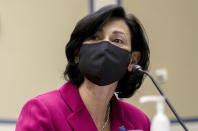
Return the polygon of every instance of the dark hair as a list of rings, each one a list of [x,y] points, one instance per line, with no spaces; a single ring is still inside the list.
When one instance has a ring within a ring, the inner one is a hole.
[[[130,30],[132,38],[131,41],[132,52],[135,51],[140,51],[141,53],[141,58],[139,62],[137,63],[144,69],[142,70],[147,70],[149,65],[149,56],[150,52],[149,50],[148,43],[146,35],[142,26],[138,20],[134,15],[130,14],[131,15],[126,15],[124,10],[121,6],[111,5],[110,6],[106,6],[102,8],[96,12],[90,14],[85,17],[78,22],[72,33],[69,41],[66,46],[65,51],[68,62],[68,63],[64,72],[64,76],[66,80],[69,78],[69,81],[74,84],[78,87],[81,85],[84,80],[83,76],[80,71],[78,65],[78,63],[75,63],[75,56],[77,56],[81,46],[84,40],[85,40],[94,34],[98,29],[102,28],[105,23],[112,17],[119,17],[123,19],[124,19]],[[126,98],[131,97],[134,93],[141,85],[143,81],[143,74],[141,74],[137,72],[127,72],[121,80],[119,80],[118,85],[116,89],[117,94],[118,92],[118,97],[122,98]]]

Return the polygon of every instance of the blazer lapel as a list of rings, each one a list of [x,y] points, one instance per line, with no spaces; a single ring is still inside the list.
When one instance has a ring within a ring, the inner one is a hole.
[[[82,100],[78,91],[77,87],[69,82],[66,83],[66,84],[61,87],[60,92],[64,100],[67,105],[71,110],[71,114],[67,117],[67,121],[71,127],[75,131],[85,131],[83,130],[97,131],[97,129],[93,120],[87,109],[84,104]]]
[[[61,87],[60,92],[60,93],[64,100],[68,108],[69,107],[71,111],[71,112],[69,116],[67,117],[67,121],[68,123],[74,131],[85,131],[83,130],[92,131],[97,131],[96,125],[95,124],[92,118],[84,104],[81,98],[77,87],[69,82],[67,82]],[[115,95],[114,95],[111,100],[111,130],[114,131],[119,131],[120,127],[123,126],[128,130],[134,129],[134,125],[129,121],[127,119],[127,114],[125,114],[123,106],[121,102],[117,99]]]
[[[82,108],[78,111],[76,111],[69,116],[67,120],[68,122],[74,130],[75,131],[97,131],[97,129],[93,121],[86,108]]]

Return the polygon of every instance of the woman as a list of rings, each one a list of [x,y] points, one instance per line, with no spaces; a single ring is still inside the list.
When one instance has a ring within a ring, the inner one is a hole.
[[[66,54],[68,62],[64,75],[69,81],[63,85],[60,89],[49,92],[38,96],[28,101],[24,106],[18,119],[16,127],[16,131],[98,131],[119,131],[121,126],[127,130],[140,129],[138,130],[149,131],[150,129],[150,122],[147,116],[141,111],[134,106],[117,99],[114,94],[116,92],[120,98],[128,98],[132,96],[137,89],[141,86],[143,79],[143,75],[132,71],[133,65],[138,64],[144,69],[147,70],[149,62],[149,49],[145,34],[138,20],[132,15],[126,15],[122,7],[116,6],[106,6],[80,20],[77,24],[66,47]]]

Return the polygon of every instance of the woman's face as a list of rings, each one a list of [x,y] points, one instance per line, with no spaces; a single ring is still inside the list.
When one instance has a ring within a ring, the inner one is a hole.
[[[95,34],[84,41],[83,44],[88,44],[97,43],[103,41],[109,41],[110,43],[115,45],[121,48],[130,52],[131,52],[131,38],[130,31],[127,25],[123,19],[114,17],[112,18],[110,18],[108,22],[104,25],[102,29],[98,30]]]

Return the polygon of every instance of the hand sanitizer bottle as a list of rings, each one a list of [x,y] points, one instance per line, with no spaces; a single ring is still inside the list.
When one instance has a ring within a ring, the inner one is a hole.
[[[161,96],[144,96],[140,98],[140,103],[151,102],[157,102],[156,106],[156,110],[157,112],[155,116],[154,116],[152,121],[151,124],[151,131],[170,131],[170,121],[169,119],[164,112],[164,98]]]

